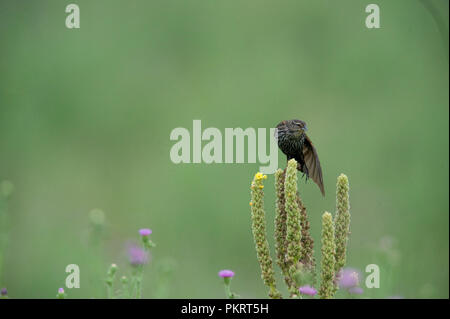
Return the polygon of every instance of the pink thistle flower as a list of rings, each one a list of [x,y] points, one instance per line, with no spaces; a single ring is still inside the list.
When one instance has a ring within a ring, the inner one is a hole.
[[[317,292],[315,288],[308,285],[307,285],[300,287],[299,290],[300,293],[306,295],[313,296],[317,294]]]
[[[152,230],[151,229],[143,228],[145,229],[140,229],[139,232],[140,235],[143,236],[150,236],[148,235],[152,234]]]
[[[218,275],[223,278],[229,278],[234,277],[235,273],[233,271],[229,270],[222,270],[220,271],[219,271]]]
[[[128,254],[129,260],[132,266],[135,266],[147,264],[149,259],[149,255],[145,250],[140,247],[136,245],[130,245],[128,248]]]
[[[360,273],[358,270],[351,268],[344,268],[339,272],[338,276],[339,282],[339,288],[343,289],[347,289],[358,286],[359,284]]]

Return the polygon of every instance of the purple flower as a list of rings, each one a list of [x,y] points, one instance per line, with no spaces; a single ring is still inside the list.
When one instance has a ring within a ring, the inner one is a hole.
[[[2,296],[7,296],[8,294],[7,289],[6,288],[2,288],[0,294]]]
[[[134,266],[143,265],[148,263],[149,256],[147,252],[143,249],[140,247],[136,245],[130,245],[128,248],[128,254],[130,263]]]
[[[152,230],[151,229],[143,228],[145,229],[140,229],[139,232],[140,235],[143,236],[150,236],[148,235],[152,234]]]
[[[223,278],[230,278],[235,276],[233,275],[235,275],[233,271],[229,270],[223,270],[219,271],[218,275]]]
[[[359,281],[360,273],[358,270],[351,268],[344,268],[339,272],[338,276],[339,282],[339,288],[343,289],[347,289],[358,286],[359,285]]]
[[[351,294],[357,294],[359,295],[363,293],[363,289],[360,287],[352,287],[348,289],[348,292]]]
[[[59,288],[58,291],[57,295],[55,296],[59,299],[65,299],[66,297],[66,295],[63,288]]]
[[[300,293],[306,295],[313,296],[317,294],[317,292],[315,288],[308,285],[307,285],[300,287],[299,290]]]

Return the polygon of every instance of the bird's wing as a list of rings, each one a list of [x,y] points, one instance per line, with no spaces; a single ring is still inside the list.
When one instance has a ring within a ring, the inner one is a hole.
[[[318,155],[316,150],[308,136],[306,136],[304,145],[303,150],[303,154],[305,163],[308,169],[309,176],[319,187],[321,191],[323,196],[325,196],[322,171]]]

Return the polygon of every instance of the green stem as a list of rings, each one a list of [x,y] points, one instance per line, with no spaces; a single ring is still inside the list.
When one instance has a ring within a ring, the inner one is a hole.
[[[143,265],[137,265],[136,268],[135,273],[133,277],[134,282],[135,298],[140,299],[142,298],[142,290],[143,270]]]
[[[112,299],[113,294],[113,290],[112,285],[108,284],[107,285],[107,299]]]
[[[233,299],[232,293],[231,290],[230,285],[226,284],[224,285],[225,289],[225,293],[228,299]]]

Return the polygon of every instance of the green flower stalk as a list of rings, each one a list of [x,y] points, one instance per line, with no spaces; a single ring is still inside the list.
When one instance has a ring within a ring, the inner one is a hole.
[[[107,297],[108,299],[112,299],[114,296],[114,285],[115,275],[117,271],[118,268],[116,264],[111,264],[109,268],[107,273],[107,277],[105,281],[106,282],[107,290]]]
[[[299,193],[297,193],[297,202],[300,209],[301,240],[301,256],[300,258],[301,266],[296,276],[296,281],[299,286],[311,285],[315,287],[316,281],[315,265],[314,248],[314,241],[310,233],[310,224],[308,220],[306,209],[300,197]]]
[[[310,233],[310,224],[308,220],[307,211],[298,192],[297,184],[298,180],[297,163],[295,159],[290,159],[285,170],[278,169],[275,173],[276,209],[275,220],[275,234],[276,262],[280,268],[289,291],[291,298],[301,298],[301,295],[307,295],[317,291],[308,288],[316,286],[316,264],[314,256],[314,241]],[[334,297],[337,289],[338,272],[345,264],[347,240],[348,241],[350,217],[349,211],[348,178],[342,173],[338,178],[337,189],[337,211],[334,221],[331,213],[325,212],[322,217],[322,245],[321,250],[322,256],[320,272],[321,281],[318,296],[323,299],[330,299]],[[263,198],[263,181],[267,176],[257,172],[251,186],[252,194],[252,229],[257,252],[257,256],[261,267],[263,281],[270,289],[269,296],[273,298],[280,298],[281,296],[275,286],[274,272],[268,244],[266,238],[266,225]]]
[[[250,203],[251,209],[252,227],[253,235],[257,253],[257,257],[261,268],[261,276],[266,286],[269,287],[269,297],[276,299],[281,298],[281,294],[276,288],[275,278],[272,260],[270,254],[269,245],[266,236],[266,223],[263,196],[264,198],[263,185],[263,180],[267,179],[267,176],[260,173],[256,173],[251,186],[251,196],[252,198]]]
[[[302,252],[301,251],[301,233],[300,212],[300,208],[297,199],[297,162],[292,158],[288,163],[286,170],[285,185],[285,199],[286,197],[285,207],[287,218],[286,240],[287,242],[287,259],[289,264],[291,276],[294,276],[297,264],[300,260]]]
[[[285,281],[288,287],[292,285],[291,279],[289,275],[289,266],[286,259],[287,247],[286,237],[287,221],[287,217],[285,207],[285,194],[284,190],[285,176],[284,170],[278,169],[275,173],[275,186],[277,198],[276,204],[275,227],[275,243],[277,259],[277,263],[281,270]]]
[[[315,267],[314,250],[313,251],[314,245],[314,241],[311,235],[309,230],[310,228],[310,224],[307,217],[307,213],[305,208],[299,195],[297,192],[297,198],[296,198],[300,211],[301,240],[301,254],[300,261],[308,268],[313,271]]]
[[[129,281],[127,277],[126,276],[122,276],[120,279],[120,281],[122,285],[122,297],[123,299],[127,299],[130,298],[129,285]]]
[[[337,273],[345,266],[346,260],[346,249],[348,240],[349,232],[350,219],[349,206],[349,184],[347,176],[342,174],[338,177],[337,181],[336,200],[337,210],[335,218],[335,231],[336,253],[336,257],[335,272]]]
[[[321,250],[322,254],[321,267],[321,283],[319,291],[319,295],[321,299],[329,299],[333,298],[335,291],[334,277],[335,271],[335,240],[333,220],[331,214],[327,212],[325,212],[322,217],[322,245]]]

